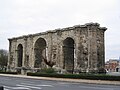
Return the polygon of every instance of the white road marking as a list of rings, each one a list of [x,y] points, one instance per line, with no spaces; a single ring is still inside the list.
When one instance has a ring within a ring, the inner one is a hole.
[[[16,89],[22,89],[27,90],[31,90],[31,89],[24,87],[14,87],[4,86],[5,88],[5,90]]]
[[[32,90],[32,88],[37,89],[43,89],[40,87],[54,87],[52,85],[42,84],[43,85],[38,85],[30,83],[22,83],[18,84],[15,84],[17,85],[12,87],[8,86],[4,86],[5,88],[5,90],[9,90],[13,89],[11,90],[16,89],[16,90],[19,89],[24,90],[22,89],[27,90]]]
[[[35,85],[38,86],[49,87],[54,87],[51,85]]]
[[[22,83],[20,84],[28,85],[37,86],[48,87],[53,87],[53,85],[48,85],[44,84],[42,85],[38,85],[26,83]]]
[[[3,90],[11,90],[9,89],[3,88],[5,89]]]
[[[37,89],[43,89],[39,87],[29,86],[18,84],[15,86],[25,87]]]
[[[58,85],[67,87],[72,83],[63,82],[58,82]]]
[[[32,89],[24,87],[16,87],[12,88],[15,89],[18,90],[16,89],[28,90],[32,90]]]

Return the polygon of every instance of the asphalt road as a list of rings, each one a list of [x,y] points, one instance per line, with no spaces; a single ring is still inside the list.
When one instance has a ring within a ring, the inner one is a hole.
[[[24,78],[14,77],[4,76],[0,76],[0,86],[4,86],[4,90],[120,90],[120,86],[110,85],[104,85],[90,84],[76,83],[66,82],[56,81],[42,80],[32,79]]]

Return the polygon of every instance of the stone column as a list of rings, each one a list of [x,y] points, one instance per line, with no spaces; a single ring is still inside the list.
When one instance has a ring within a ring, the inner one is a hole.
[[[27,37],[23,37],[24,42],[23,47],[23,56],[22,67],[21,74],[26,74],[26,70],[23,70],[27,67],[25,66],[26,58],[26,54],[27,42]]]
[[[102,36],[101,42],[102,40],[101,46],[102,44],[101,52],[102,50],[102,56],[101,54],[102,61],[101,68],[105,68],[105,44],[104,40],[105,42],[104,37],[104,33],[106,29],[103,29],[102,33],[101,37]]]
[[[30,65],[28,65],[32,68],[34,68],[34,64],[35,60],[34,55],[34,45],[33,36],[31,34],[30,39],[31,42],[30,43],[31,51],[30,56],[30,61],[29,59]]]
[[[80,32],[80,28],[75,28],[77,29],[73,31],[75,32],[74,39],[74,73],[79,73],[79,68],[80,70],[79,65],[80,65],[79,62],[80,50],[79,49],[80,43],[79,45],[80,41],[80,35],[81,37]]]
[[[52,39],[52,33],[50,31],[48,34],[48,42],[47,40],[48,44],[47,46],[48,48],[47,47],[48,53],[48,57],[47,57],[49,62],[50,61],[52,60],[52,48],[53,44]]]
[[[10,63],[12,58],[11,55],[11,39],[7,39],[9,40],[9,50],[8,57],[7,70],[8,72],[10,69]]]
[[[14,42],[14,46],[15,45],[13,50],[15,51],[13,51],[14,53],[13,59],[14,67],[17,67],[18,61],[18,52],[17,48],[18,50],[17,45],[17,39],[15,38],[12,43],[13,44]]]
[[[76,43],[74,47],[75,48],[74,51],[74,73],[78,73],[79,68],[78,65],[78,57],[77,59],[78,56],[76,55],[79,55],[78,48],[78,43]]]
[[[87,67],[88,61],[88,42],[89,44],[88,39],[88,33],[87,28],[85,25],[84,27],[82,26],[79,31],[79,33],[78,40],[76,45],[78,46],[76,48],[77,52],[76,50],[77,54],[77,67],[80,73],[81,72],[86,72],[87,70],[88,65]]]
[[[104,69],[105,61],[105,49],[104,45],[105,47],[104,40],[104,33],[106,29],[107,28],[99,28],[99,30],[97,36],[97,47],[98,61],[98,68],[99,70]]]
[[[87,25],[88,31],[88,72],[96,72],[98,70],[97,63],[98,63],[97,60],[97,43],[96,39],[97,35],[97,29],[99,26],[100,25],[96,23],[92,24],[94,23],[91,23]]]

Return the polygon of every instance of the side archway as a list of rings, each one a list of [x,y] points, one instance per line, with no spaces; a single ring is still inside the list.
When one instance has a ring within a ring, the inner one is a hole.
[[[18,50],[18,54],[17,52],[18,58],[18,62],[17,66],[20,67],[22,67],[23,55],[23,48],[22,44],[19,44],[17,48]]]
[[[72,73],[73,73],[74,69],[74,40],[70,37],[66,38],[63,42],[63,53],[64,57],[63,68],[66,69],[67,72]]]
[[[38,68],[42,67],[42,58],[45,57],[46,57],[46,45],[47,47],[46,42],[44,38],[38,38],[36,42],[35,41],[34,50],[35,59],[34,68]]]
[[[23,59],[23,48],[22,44],[19,44],[17,48],[17,55],[18,59],[17,57],[18,62],[17,60],[17,65],[18,69],[17,67],[17,73],[20,74],[21,74],[21,71]]]

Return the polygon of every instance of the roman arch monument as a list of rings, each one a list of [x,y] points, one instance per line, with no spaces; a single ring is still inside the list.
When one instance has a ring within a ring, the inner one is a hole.
[[[54,64],[52,65],[62,70],[66,70],[66,72],[71,72],[73,73],[77,71],[82,72],[97,72],[102,68],[104,68],[105,59],[104,36],[104,32],[105,32],[107,28],[103,27],[99,27],[101,26],[97,23],[87,23],[84,25],[76,25],[76,26],[59,29],[57,29],[49,31],[33,34],[16,37],[8,39],[9,41],[9,55],[8,66],[8,70],[13,71],[17,71],[18,73],[22,73],[27,70],[31,71],[32,72],[35,70],[49,67],[47,63],[50,62]]]

